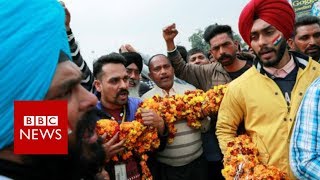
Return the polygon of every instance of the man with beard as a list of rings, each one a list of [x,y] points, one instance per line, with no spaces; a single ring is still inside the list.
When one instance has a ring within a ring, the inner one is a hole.
[[[252,138],[258,149],[259,153],[259,159],[262,163],[275,166],[289,175],[289,179],[294,179],[289,164],[289,146],[292,129],[298,108],[305,92],[307,88],[320,74],[320,65],[311,58],[298,53],[291,53],[287,50],[286,41],[292,34],[294,26],[295,13],[287,0],[251,0],[242,11],[239,20],[239,31],[244,41],[252,47],[258,59],[253,66],[238,78],[230,83],[221,104],[218,115],[217,128],[216,132],[222,152],[226,152],[227,143],[234,139],[237,135],[236,131],[240,123],[244,121],[245,132]]]
[[[288,44],[292,50],[294,50],[302,53],[312,57],[314,60],[320,62],[320,21],[319,17],[307,15],[308,16],[303,16],[296,19],[294,30],[293,37],[288,39]]]
[[[100,119],[112,119],[120,123],[127,121],[129,122],[134,120],[136,112],[141,102],[140,98],[128,97],[129,93],[128,89],[129,85],[129,76],[125,67],[126,59],[121,55],[117,53],[112,53],[101,57],[93,64],[93,74],[96,79],[94,82],[97,91],[101,93],[101,98],[96,107],[101,111]],[[162,142],[166,142],[167,134],[167,129],[163,119],[155,112],[153,110],[143,109],[141,113],[144,125],[152,126],[157,128],[161,143]],[[120,134],[116,134],[106,145],[107,159],[109,159],[114,155],[124,150],[123,143],[124,145],[124,140],[117,142]],[[141,179],[141,173],[137,162],[133,157],[121,163],[125,164],[127,176],[128,179]],[[111,161],[106,168],[110,175],[111,179],[115,178],[114,164]]]
[[[214,85],[225,84],[236,78],[248,69],[249,69],[253,60],[245,59],[242,60],[236,56],[238,48],[237,43],[233,38],[233,34],[230,26],[226,25],[211,25],[204,31],[204,38],[211,48],[210,52],[218,62],[199,66],[200,65],[186,64],[181,57],[174,44],[174,39],[178,33],[175,24],[171,24],[163,29],[163,36],[167,46],[168,54],[168,58],[170,59],[175,70],[175,75],[193,85],[197,88],[206,91],[213,87]],[[222,155],[215,132],[216,116],[211,116],[211,128],[206,132],[202,134],[204,153],[208,161],[209,175],[209,179],[223,179],[221,172],[223,166],[221,161],[222,159]]]
[[[70,61],[70,52],[66,32],[64,26],[64,11],[61,5],[55,0],[44,0],[40,1],[12,1],[5,3],[6,7],[0,15],[2,20],[0,28],[2,33],[0,35],[2,41],[0,48],[6,51],[0,55],[1,78],[2,76],[1,86],[7,88],[0,88],[2,108],[0,119],[0,178],[25,179],[93,179],[104,163],[105,153],[100,141],[94,130],[95,128],[95,122],[86,120],[82,121],[85,114],[96,105],[97,101],[96,97],[81,86],[82,74],[77,65]],[[18,155],[13,153],[13,132],[14,100],[67,100],[68,104],[68,124],[69,128],[68,145],[69,155]]]
[[[150,89],[146,83],[140,81],[140,75],[142,71],[143,65],[142,58],[140,54],[136,52],[124,52],[120,54],[125,57],[126,61],[126,66],[127,72],[129,76],[129,93],[130,97],[140,97],[141,95],[140,96],[141,89],[147,89],[143,91],[146,91],[150,90]]]

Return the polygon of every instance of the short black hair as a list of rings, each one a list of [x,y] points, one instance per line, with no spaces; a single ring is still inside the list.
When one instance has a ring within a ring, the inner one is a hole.
[[[101,77],[102,73],[102,67],[106,64],[112,63],[117,64],[123,64],[125,67],[126,63],[126,60],[121,54],[113,52],[114,53],[107,54],[109,55],[104,55],[99,58],[95,61],[94,60],[93,67],[93,74],[96,79],[99,79]]]
[[[162,54],[157,54],[153,55],[153,56],[149,58],[148,64],[149,72],[150,70],[150,66],[151,62],[155,57],[160,56],[166,57],[169,63],[171,64],[171,62],[166,55]]]
[[[191,56],[197,53],[201,53],[206,57],[208,58],[206,53],[202,50],[199,48],[193,48],[189,50],[187,54],[187,58],[189,63],[190,56]]]
[[[228,25],[222,25],[215,24],[208,26],[205,30],[203,37],[205,41],[209,44],[210,44],[210,40],[214,37],[219,34],[225,33],[233,40],[234,40],[233,36],[233,32],[230,26]]]
[[[298,33],[296,31],[299,27],[308,25],[317,24],[320,26],[320,18],[316,16],[308,15],[304,16],[302,16],[297,18],[295,24],[294,28],[294,32],[293,36],[294,36]]]

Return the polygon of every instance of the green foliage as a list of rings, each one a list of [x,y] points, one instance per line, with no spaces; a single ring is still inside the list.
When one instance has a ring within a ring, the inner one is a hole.
[[[241,48],[242,49],[243,49],[247,48],[247,44],[244,42],[239,34],[234,33],[234,40],[236,41],[240,44]]]
[[[208,52],[210,48],[209,44],[208,44],[204,41],[203,36],[204,31],[199,29],[198,28],[197,32],[193,33],[188,39],[188,41],[191,43],[191,47],[194,48],[198,48],[204,51],[204,52]]]

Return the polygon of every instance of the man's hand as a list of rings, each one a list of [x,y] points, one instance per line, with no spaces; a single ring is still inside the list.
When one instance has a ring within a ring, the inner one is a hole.
[[[176,27],[175,23],[174,23],[170,25],[165,27],[164,29],[163,27],[163,37],[166,42],[167,46],[167,50],[170,51],[171,51],[175,48],[174,39],[178,33],[177,29],[176,31]]]
[[[103,144],[104,149],[106,153],[107,161],[111,160],[109,159],[111,158],[118,153],[124,150],[124,147],[123,147],[125,140],[119,141],[121,142],[115,143],[118,141],[119,137],[119,132],[114,136],[107,142]],[[106,134],[105,134],[101,137],[104,139],[106,138]]]
[[[143,123],[143,124],[148,126],[152,126],[156,128],[157,128],[159,134],[163,135],[164,130],[165,128],[164,121],[155,111],[148,109],[142,109],[141,112]]]
[[[65,26],[67,31],[70,30],[70,26],[71,16],[69,11],[66,7],[64,2],[62,1],[60,1],[60,3],[63,7],[65,11]]]
[[[121,52],[138,52],[131,46],[133,45],[127,44],[123,44],[123,46],[122,44],[120,48]]]
[[[133,47],[133,46],[129,44],[125,44],[125,48],[126,48],[128,52],[137,52]]]

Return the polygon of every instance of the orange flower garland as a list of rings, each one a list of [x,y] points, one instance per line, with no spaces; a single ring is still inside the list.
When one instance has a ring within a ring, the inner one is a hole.
[[[177,131],[174,124],[177,120],[187,120],[187,124],[191,127],[195,129],[200,129],[201,125],[200,119],[203,119],[206,115],[217,113],[221,102],[223,97],[226,90],[227,85],[219,85],[214,87],[206,92],[200,90],[188,91],[183,95],[175,95],[168,97],[161,97],[157,95],[145,100],[140,106],[136,114],[136,119],[141,119],[141,109],[152,109],[156,111],[165,121],[168,127],[169,132],[168,143],[172,143],[174,138]]]
[[[227,85],[217,85],[219,86],[215,86],[207,91],[205,94],[207,94],[203,97],[205,98],[204,103],[202,103],[202,112],[205,114],[215,113],[218,112],[220,105],[222,101],[224,95],[227,89]]]
[[[98,121],[97,120],[96,126],[96,130],[97,134],[101,136],[106,133],[106,137],[105,142],[108,142],[116,133],[120,131],[120,127],[118,123],[116,121],[107,119],[102,119]],[[116,156],[111,157],[111,160],[116,161],[118,161],[118,156],[114,155]]]
[[[110,140],[118,131],[119,133],[119,140],[125,140],[124,146],[125,150],[117,155],[111,158],[114,161],[119,161],[119,159],[125,160],[133,156],[133,152],[141,158],[140,164],[142,169],[143,176],[142,174],[143,179],[152,179],[151,173],[146,163],[148,157],[145,153],[149,151],[153,151],[153,150],[158,148],[160,144],[160,140],[159,140],[157,132],[155,128],[145,126],[141,123],[137,121],[128,122],[124,122],[119,125],[116,121],[107,119],[102,119],[97,122],[97,130],[96,130],[99,135],[107,134],[106,142]]]
[[[186,95],[176,95],[169,97],[154,96],[140,104],[135,116],[135,121],[122,123],[119,125],[116,121],[112,120],[102,119],[97,122],[97,133],[100,135],[107,133],[106,142],[110,140],[117,132],[120,132],[119,136],[119,140],[125,139],[125,151],[120,153],[112,158],[113,161],[119,161],[119,158],[125,160],[131,157],[134,153],[140,156],[140,164],[142,168],[142,179],[153,179],[149,169],[146,164],[148,157],[145,153],[156,149],[160,146],[160,141],[158,137],[157,129],[149,126],[144,126],[141,114],[141,109],[151,109],[164,119],[168,127],[169,132],[168,143],[172,143],[177,130],[173,124],[178,120],[182,120],[186,119],[189,126],[196,129],[199,129],[201,125],[199,119],[203,119],[205,115],[212,114],[217,112],[224,94],[227,85],[214,86],[214,87],[205,93],[201,90],[189,91],[184,94]]]
[[[237,137],[232,141],[228,143],[226,152],[224,158],[224,168],[222,171],[222,175],[228,180],[240,179],[247,180],[256,180],[273,179],[284,180],[288,179],[286,173],[282,172],[274,166],[264,165],[259,162],[258,157],[258,151],[254,144],[249,136],[245,135],[241,135]]]

